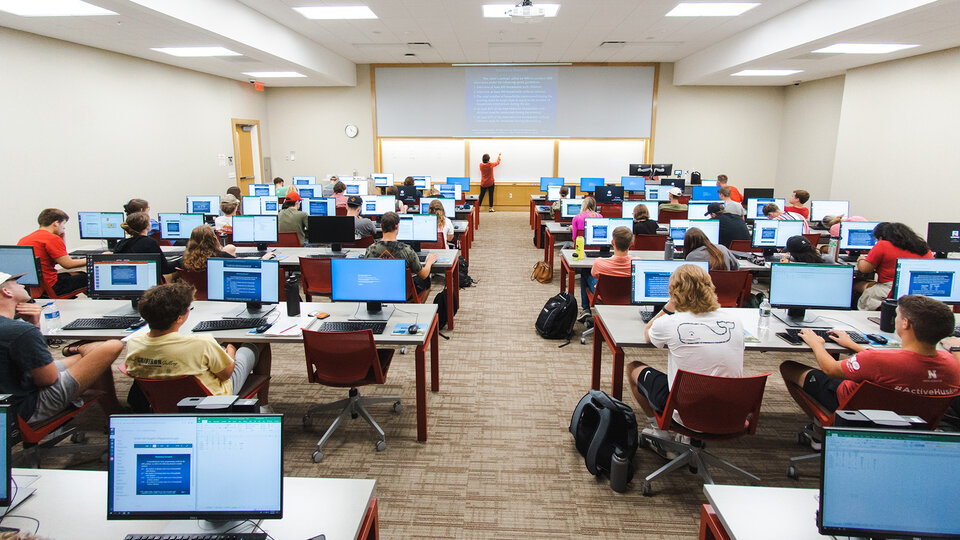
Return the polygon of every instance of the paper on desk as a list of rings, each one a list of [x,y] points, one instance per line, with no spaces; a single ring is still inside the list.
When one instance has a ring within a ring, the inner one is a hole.
[[[295,336],[300,335],[300,329],[309,327],[312,322],[316,320],[315,317],[311,317],[304,315],[293,317],[282,315],[273,324],[270,329],[265,332],[264,335],[271,336]]]
[[[124,337],[120,340],[124,343],[128,341],[133,337],[139,335],[149,332],[149,325],[145,325],[140,328]]]

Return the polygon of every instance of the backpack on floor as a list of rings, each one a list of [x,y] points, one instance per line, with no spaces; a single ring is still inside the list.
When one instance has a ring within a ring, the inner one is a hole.
[[[627,483],[632,478],[634,471],[633,462],[639,443],[638,427],[633,410],[622,402],[598,390],[590,390],[579,402],[572,416],[569,430],[573,436],[577,450],[584,458],[588,471],[595,476],[610,475],[612,456],[619,452],[627,461]]]
[[[433,303],[437,304],[438,314],[437,312],[438,322],[438,328],[443,330],[447,325],[447,305],[448,299],[447,295],[448,291],[445,287],[443,290],[436,294]],[[455,295],[453,300],[454,304],[453,308],[454,316],[457,312],[459,307],[459,303]]]
[[[459,288],[466,288],[471,286],[475,282],[468,274],[469,263],[463,256],[459,256],[458,263],[458,274]]]
[[[562,292],[548,300],[540,312],[535,325],[536,330],[540,336],[549,339],[569,339],[577,316],[577,303],[573,295],[566,292]]]

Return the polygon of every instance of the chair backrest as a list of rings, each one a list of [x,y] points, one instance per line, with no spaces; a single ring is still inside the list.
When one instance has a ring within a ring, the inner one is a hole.
[[[336,216],[346,216],[347,214],[347,207],[345,206],[339,206],[337,207],[336,208]]]
[[[421,293],[418,293],[413,279],[413,274],[407,269],[407,303],[423,303],[426,297],[426,291],[423,292],[423,297],[421,297]]]
[[[136,383],[146,398],[153,412],[159,414],[174,413],[178,412],[177,403],[184,398],[189,397],[207,396],[212,394],[195,376],[187,375],[164,379],[151,379],[135,378]]]
[[[762,248],[754,248],[751,241],[747,240],[732,240],[728,249],[732,251],[747,252],[752,252],[757,253],[762,252]]]
[[[177,268],[177,273],[180,279],[194,286],[195,289],[194,300],[207,300],[207,278],[206,271],[192,271],[181,268]]]
[[[375,237],[372,235],[367,235],[357,240],[353,243],[344,247],[361,248],[365,248],[375,243]]]
[[[355,386],[374,383],[381,384],[385,381],[385,375],[382,370],[372,333],[370,329],[348,332],[318,332],[304,329],[302,332],[306,362],[308,381],[332,386]]]
[[[321,258],[299,257],[304,290],[309,298],[313,295],[330,295],[332,291],[331,272],[331,259],[327,258]]]
[[[668,237],[667,235],[655,234],[636,234],[630,249],[632,250],[651,251],[660,251],[664,250],[666,241]]]
[[[171,246],[174,244],[169,240],[163,239],[160,231],[152,231],[148,236],[155,239],[158,243],[158,245],[163,246]]]
[[[559,209],[554,210],[553,213],[553,217],[554,221],[561,221],[562,217],[561,213],[561,209],[557,208]]]
[[[769,373],[751,377],[727,377],[713,376],[678,370],[668,397],[660,426],[665,429],[669,426],[673,410],[677,411],[681,417],[683,426],[691,430],[707,434],[736,436],[755,433],[759,416],[765,384]]]
[[[716,290],[717,297],[721,307],[743,307],[746,299],[750,293],[752,282],[752,275],[750,271],[746,270],[729,271],[719,270],[710,270],[709,273]]]
[[[280,232],[278,235],[278,240],[276,244],[269,244],[274,247],[303,247],[299,237],[296,232]]]
[[[631,277],[627,276],[613,276],[600,274],[595,288],[595,292],[591,300],[591,306],[596,305],[631,305]]]
[[[607,218],[621,218],[622,214],[622,204],[605,204],[603,205],[599,205],[598,211],[602,217]]]
[[[434,242],[421,242],[421,249],[447,249],[447,245],[446,240],[443,236],[441,231],[438,231],[437,236],[437,240]]]
[[[816,247],[821,239],[821,235],[818,233],[806,233],[802,235],[810,242],[812,246]]]
[[[671,220],[676,219],[687,219],[688,213],[686,210],[668,210],[660,209],[658,216],[658,223],[663,224],[669,224]]]
[[[682,204],[688,204],[692,197],[693,196],[687,195],[681,195],[679,198],[679,203]]]
[[[930,429],[935,429],[953,400],[960,395],[956,393],[944,396],[932,396],[918,395],[881,386],[869,381],[865,381],[860,383],[847,400],[839,405],[838,409],[851,410],[872,409],[889,410],[902,415],[914,415],[923,418],[927,423]],[[832,415],[829,422],[831,426],[834,419]]]

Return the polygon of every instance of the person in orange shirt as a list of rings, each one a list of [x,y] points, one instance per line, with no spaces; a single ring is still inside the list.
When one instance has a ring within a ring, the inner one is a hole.
[[[731,188],[731,192],[730,199],[734,201],[739,203],[743,203],[743,197],[741,193],[737,188],[733,186],[729,186]],[[717,186],[719,187],[728,186],[728,176],[724,174],[719,174],[717,180]]]
[[[42,278],[47,290],[51,291],[56,295],[61,295],[83,287],[87,285],[87,274],[81,271],[57,273],[56,266],[58,265],[67,270],[86,267],[86,259],[69,257],[64,240],[66,224],[69,219],[68,214],[60,209],[46,208],[38,216],[39,229],[19,240],[18,245],[23,246],[32,245],[36,257],[40,259]]]
[[[491,163],[489,154],[484,154],[480,165],[481,177],[481,189],[478,202],[478,206],[482,206],[485,193],[489,193],[489,211],[494,213],[493,202],[493,197],[495,180],[493,174],[493,168],[501,163],[501,154],[498,153],[498,157],[496,161]]]

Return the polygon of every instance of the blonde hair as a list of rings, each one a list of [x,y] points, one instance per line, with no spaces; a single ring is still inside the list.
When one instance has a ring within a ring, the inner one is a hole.
[[[584,197],[581,211],[596,211],[596,202],[593,197],[587,196],[589,197]]]
[[[211,227],[207,225],[202,225],[197,227],[192,231],[182,259],[182,264],[184,269],[192,271],[202,271],[206,270],[207,264],[207,259],[217,254],[222,250],[217,235]]]
[[[634,209],[633,215],[635,220],[649,220],[649,209],[643,204],[638,204]]]
[[[447,218],[446,217],[443,205],[439,200],[434,200],[429,203],[428,212],[431,214],[436,214],[438,222],[438,230],[442,229],[445,222]]]
[[[678,311],[690,312],[695,314],[713,312],[721,307],[717,299],[714,285],[708,273],[700,267],[692,264],[685,264],[677,268],[670,277],[668,291]]]

